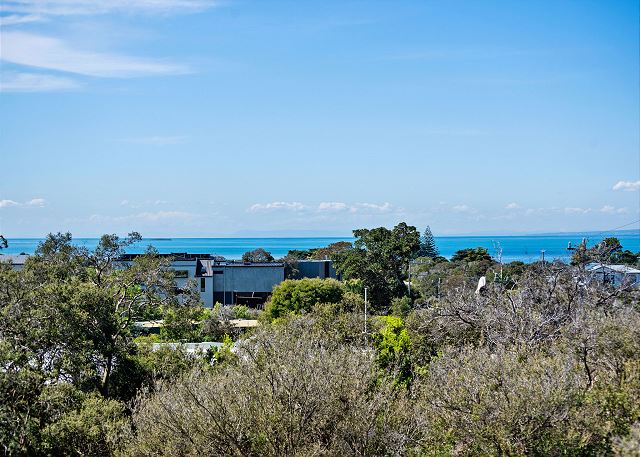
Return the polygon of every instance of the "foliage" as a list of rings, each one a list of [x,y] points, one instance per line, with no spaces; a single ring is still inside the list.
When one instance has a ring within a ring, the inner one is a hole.
[[[352,248],[352,243],[344,241],[340,241],[329,244],[328,246],[319,248],[313,248],[306,250],[289,250],[287,257],[299,260],[318,260],[333,259],[334,256]]]
[[[274,259],[271,253],[262,248],[258,248],[251,251],[245,252],[242,256],[242,261],[245,262],[264,263],[269,262],[273,262]]]
[[[8,243],[6,239],[3,235],[0,234],[0,250],[8,247]]]
[[[204,330],[204,322],[208,318],[210,313],[204,308],[198,304],[194,305],[187,305],[171,308],[165,313],[163,325],[160,332],[161,340],[167,342],[177,342],[181,341],[190,342],[200,342],[206,340],[206,333]]]
[[[251,316],[249,316],[249,312],[247,306],[241,305],[236,305],[231,309],[233,310],[234,318],[237,319],[247,319]]]
[[[410,298],[402,294],[387,302],[395,316],[368,316],[369,334],[364,333],[363,290],[375,276],[353,276],[345,282],[315,279],[287,281],[276,287],[265,314],[265,324],[243,338],[229,321],[249,313],[248,308],[217,306],[203,311],[190,293],[177,298],[166,263],[152,251],[130,263],[118,260],[120,251],[140,237],[104,237],[95,251],[75,247],[68,233],[49,236],[20,272],[0,263],[0,450],[9,455],[612,455],[632,455],[638,447],[640,400],[640,290],[592,281],[584,268],[548,262],[497,264],[473,248],[451,263],[438,258],[422,258],[412,263],[412,278],[422,297],[412,310]],[[360,233],[362,243],[342,253],[347,267],[380,268],[379,278],[403,279],[402,261],[411,259],[413,233],[407,226],[395,234],[391,230]],[[224,348],[204,354],[189,354],[182,348],[152,347],[152,337],[132,338],[131,322],[158,313],[166,320],[162,338],[224,341]],[[488,282],[482,293],[475,294],[478,274],[485,274]],[[397,246],[403,229],[408,239],[406,249]],[[390,258],[378,264],[368,250]],[[393,274],[384,270],[388,264],[400,268]],[[438,278],[437,293],[431,289]]]
[[[117,263],[126,246],[140,240],[140,236],[134,233],[123,240],[114,235],[103,235],[94,251],[74,246],[70,234],[49,235],[20,271],[13,270],[10,265],[0,264],[0,367],[0,440],[9,454],[40,454],[51,444],[45,433],[61,433],[68,437],[77,434],[80,440],[77,445],[89,449],[106,449],[107,437],[97,438],[92,435],[97,430],[108,430],[101,426],[74,431],[78,421],[92,418],[90,411],[97,403],[82,403],[87,395],[98,395],[114,401],[131,399],[131,385],[136,385],[136,380],[129,379],[123,383],[121,376],[130,373],[129,367],[137,351],[130,332],[132,322],[142,317],[150,308],[174,306],[177,300],[174,294],[173,278],[164,261],[151,251],[129,263]],[[70,394],[65,396],[53,395],[62,386],[69,386]],[[61,418],[68,414],[66,425],[54,426]],[[113,404],[108,402],[101,405],[110,410]]]
[[[399,317],[404,317],[411,311],[412,305],[410,297],[404,296],[405,297],[395,298],[392,300],[390,310],[392,315]]]
[[[270,319],[275,319],[291,313],[299,314],[305,312],[309,312],[316,304],[323,303],[338,303],[342,299],[344,291],[343,285],[339,282],[333,279],[306,278],[299,280],[286,280],[274,287],[272,294],[265,308],[265,315]]]
[[[464,262],[487,261],[491,261],[492,259],[486,248],[480,247],[474,248],[462,249],[455,252],[451,259],[452,262]]]
[[[577,247],[574,251],[571,262],[574,265],[583,265],[590,262],[625,264],[635,266],[640,262],[640,253],[635,254],[628,250],[624,250],[618,238],[614,237],[608,237],[590,248],[586,247],[586,240]]]
[[[388,383],[378,384],[372,350],[355,351],[329,334],[318,331],[310,318],[294,318],[275,326],[261,329],[254,337],[239,346],[237,361],[218,372],[204,374],[196,371],[172,384],[162,384],[156,394],[139,397],[133,418],[133,425],[137,433],[132,434],[127,455],[259,455],[270,456],[293,455],[395,455],[404,454],[411,445],[410,438],[416,429],[409,429],[410,415],[406,407],[406,396],[401,392],[393,393]]]
[[[408,383],[412,377],[411,352],[411,341],[408,333],[401,318],[393,316],[382,316],[377,318],[379,329],[372,333],[372,337],[373,345],[376,350],[378,364],[381,368],[391,372],[396,383],[403,384]]]
[[[435,259],[435,258],[439,257],[439,251],[437,247],[433,236],[429,226],[427,226],[423,234],[420,239],[420,247],[416,255],[418,257],[426,257]]]
[[[420,245],[420,235],[416,228],[402,222],[391,230],[381,227],[370,230],[366,229],[354,230],[355,241],[354,248],[342,252],[335,255],[334,260],[335,268],[346,280],[353,279],[359,279],[368,290],[372,304],[380,308],[388,306],[393,297],[400,297],[407,294],[407,289],[404,282],[407,277],[407,267],[410,260],[415,257]]]
[[[82,403],[79,409],[71,411],[63,415],[57,420],[47,425],[42,431],[43,447],[47,453],[54,455],[68,455],[75,454],[96,456],[101,455],[111,455],[118,447],[123,433],[128,423],[124,405],[116,400],[106,399],[96,394],[87,397]]]

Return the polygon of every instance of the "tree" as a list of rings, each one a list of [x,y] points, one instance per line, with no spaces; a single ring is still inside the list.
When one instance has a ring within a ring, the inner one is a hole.
[[[257,248],[257,249],[250,251],[244,253],[242,257],[242,262],[253,262],[258,263],[271,262],[275,261],[271,253],[262,248]]]
[[[384,227],[369,229],[354,230],[355,241],[353,249],[344,250],[334,256],[335,269],[346,279],[360,279],[369,292],[371,301],[375,305],[379,307],[388,307],[393,297],[400,297],[407,294],[407,288],[404,282],[407,277],[408,264],[418,251],[420,246],[420,235],[416,228],[403,222],[390,230]]]
[[[439,257],[439,251],[436,246],[435,241],[429,226],[427,226],[420,240],[420,248],[417,254],[417,257],[427,257],[435,259],[435,258]]]
[[[298,314],[311,311],[314,306],[318,304],[333,303],[339,303],[343,297],[344,291],[344,287],[339,281],[332,279],[305,278],[300,280],[286,280],[274,287],[272,294],[265,308],[265,315],[270,319],[274,319],[282,317],[288,314]]]
[[[137,351],[131,332],[132,323],[157,307],[178,306],[172,271],[167,268],[167,261],[151,250],[129,263],[118,260],[126,247],[141,238],[134,233],[123,239],[113,235],[103,235],[94,251],[74,246],[70,233],[49,235],[20,271],[13,270],[10,265],[0,264],[0,367],[0,441],[8,454],[42,454],[48,442],[70,439],[79,433],[93,434],[105,429],[101,425],[76,427],[77,421],[94,418],[94,403],[86,403],[87,395],[94,395],[115,401],[128,401],[147,376],[133,368]],[[49,451],[55,453],[71,454],[87,448],[87,453],[102,452],[107,442],[96,436],[77,436],[78,451]],[[104,408],[119,409],[99,402]]]
[[[318,248],[310,250],[310,254],[309,258],[313,260],[320,260],[331,259],[342,252],[352,248],[352,243],[345,241],[340,241],[338,242],[332,243],[327,246],[323,248]]]
[[[0,235],[0,250],[8,247],[8,243],[6,239],[3,235]]]
[[[487,249],[482,247],[475,248],[462,249],[455,252],[451,259],[452,263],[457,261],[462,262],[488,261],[492,261],[492,258]]]

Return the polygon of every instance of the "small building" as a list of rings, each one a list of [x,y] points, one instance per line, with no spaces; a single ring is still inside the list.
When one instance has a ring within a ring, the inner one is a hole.
[[[12,265],[13,269],[17,271],[21,270],[23,268],[26,261],[30,256],[26,254],[0,254],[0,262],[4,263],[8,263]]]
[[[297,268],[298,268],[300,278],[313,278],[328,279],[326,278],[340,279],[335,269],[331,260],[299,260]]]
[[[614,265],[598,263],[592,263],[587,265],[586,269],[592,274],[595,279],[603,283],[615,286],[620,286],[620,285],[637,287],[640,286],[640,270],[627,265]]]

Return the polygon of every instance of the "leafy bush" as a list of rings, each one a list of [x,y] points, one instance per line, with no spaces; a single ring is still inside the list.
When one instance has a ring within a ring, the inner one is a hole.
[[[325,303],[338,303],[342,299],[344,291],[343,286],[340,282],[332,279],[306,278],[299,280],[286,280],[274,287],[272,295],[265,308],[265,315],[270,319],[275,319],[290,314],[298,314],[310,311],[316,304]]]

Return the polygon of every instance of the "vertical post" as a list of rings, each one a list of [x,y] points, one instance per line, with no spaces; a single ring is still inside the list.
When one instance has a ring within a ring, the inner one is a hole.
[[[409,261],[408,266],[408,294],[411,299],[411,261]]]
[[[545,250],[541,250],[541,262],[544,262],[545,260]]]
[[[367,290],[368,290],[365,286],[364,291],[365,298],[364,305],[364,330],[365,336],[367,333]]]

